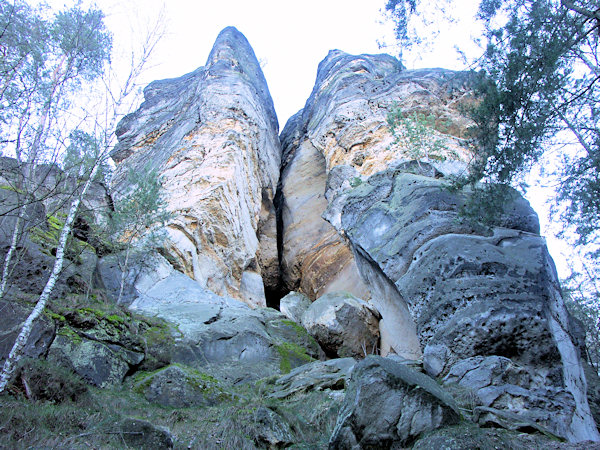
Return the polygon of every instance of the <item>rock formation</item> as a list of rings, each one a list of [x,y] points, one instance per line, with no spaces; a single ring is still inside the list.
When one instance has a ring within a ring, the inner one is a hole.
[[[408,71],[391,55],[351,55],[332,50],[319,66],[315,86],[304,108],[289,120],[277,141],[277,122],[266,84],[248,42],[231,27],[220,33],[205,67],[178,79],[155,82],[146,88],[144,105],[118,126],[119,144],[113,153],[117,165],[115,192],[123,192],[126,171],[150,163],[161,172],[173,221],[168,224],[169,238],[160,251],[174,267],[218,295],[235,297],[253,306],[265,306],[265,291],[275,291],[280,284],[318,301],[304,313],[302,321],[331,354],[361,356],[358,342],[345,343],[364,321],[370,348],[379,334],[380,354],[394,353],[411,360],[422,359],[428,375],[464,385],[464,379],[482,378],[472,387],[482,406],[500,411],[518,411],[519,415],[573,441],[597,437],[584,393],[585,380],[574,362],[578,351],[568,336],[574,334],[557,290],[556,279],[534,211],[516,192],[492,228],[463,221],[458,212],[471,193],[448,191],[448,176],[463,171],[476,150],[466,138],[471,122],[462,112],[473,100],[469,74],[439,69]],[[387,118],[398,107],[405,116],[417,112],[434,118],[431,133],[444,144],[436,154],[416,154],[410,143],[393,139]],[[338,308],[317,308],[325,294],[347,291],[377,310],[377,317],[349,313],[333,319]],[[166,317],[181,306],[151,306],[140,296],[131,307],[152,309]],[[477,368],[480,358],[505,358],[485,361],[494,377]],[[226,305],[217,318],[232,316]],[[273,348],[266,339],[263,352]]]
[[[491,226],[464,219],[459,212],[474,192],[448,189],[450,176],[466,170],[477,149],[466,139],[471,122],[462,112],[473,100],[469,74],[438,69],[408,71],[389,55],[349,55],[335,49],[319,66],[315,87],[304,108],[289,120],[281,136],[266,83],[250,45],[236,29],[227,27],[218,37],[205,66],[179,78],[153,82],[144,90],[145,102],[118,125],[119,143],[112,154],[117,164],[112,190],[115,202],[129,190],[127,172],[152,167],[160,172],[171,217],[166,240],[153,250],[135,251],[123,275],[118,252],[76,264],[94,274],[94,293],[78,291],[75,301],[59,295],[50,314],[41,320],[27,347],[27,354],[70,369],[79,379],[107,390],[119,386],[143,405],[126,405],[130,416],[107,420],[137,438],[148,431],[148,443],[130,441],[131,446],[185,443],[190,447],[277,448],[296,444],[310,448],[460,447],[461,440],[511,448],[571,446],[553,440],[600,441],[587,399],[580,331],[565,309],[555,271],[533,209],[515,190]],[[394,140],[387,115],[400,108],[404,114],[421,113],[434,118],[429,133],[443,144],[435,154],[420,154],[407,142]],[[0,325],[0,335],[10,339],[31,305],[15,296],[16,306],[0,305],[12,315]],[[28,210],[26,215],[47,222],[45,207]],[[26,242],[32,256],[44,251],[43,242]],[[99,189],[88,208],[108,203]],[[14,199],[16,191],[0,191],[0,205]],[[176,407],[173,413],[152,415],[153,408]],[[0,215],[0,228],[10,227],[10,219]],[[78,430],[73,442],[89,434]],[[141,408],[147,421],[134,418]],[[162,427],[168,419],[173,431]]]
[[[272,101],[262,71],[251,47],[243,35],[232,27],[224,29],[217,39],[205,66],[179,78],[152,82],[144,91],[145,100],[138,111],[126,117],[119,125],[117,131],[119,142],[111,155],[117,164],[114,180],[114,192],[118,195],[127,191],[127,174],[129,170],[144,170],[146,164],[158,170],[162,177],[168,210],[174,215],[167,228],[168,238],[161,251],[174,267],[217,294],[233,296],[255,306],[266,306],[263,281],[270,290],[278,285],[278,268],[275,214],[273,200],[278,181],[281,150],[278,138],[278,125]]]

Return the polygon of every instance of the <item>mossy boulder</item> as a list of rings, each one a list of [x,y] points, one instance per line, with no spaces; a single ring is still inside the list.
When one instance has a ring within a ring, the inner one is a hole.
[[[103,387],[120,384],[131,369],[139,365],[145,357],[145,350],[143,341],[136,331],[140,324],[132,316],[117,310],[107,312],[100,309],[86,307],[70,311],[65,309],[61,314],[53,313],[59,325],[56,335],[48,353],[49,359],[74,371],[92,385]]]
[[[167,407],[180,408],[184,407],[214,405],[228,396],[217,379],[209,375],[182,365],[170,365],[154,372],[148,373],[141,373],[136,376],[133,389],[142,394],[149,401]]]
[[[61,328],[50,348],[48,358],[52,361],[71,369],[91,384],[100,387],[106,387],[120,384],[132,367],[137,365],[144,359],[144,353],[132,351],[118,345],[83,338],[73,331],[65,332]]]

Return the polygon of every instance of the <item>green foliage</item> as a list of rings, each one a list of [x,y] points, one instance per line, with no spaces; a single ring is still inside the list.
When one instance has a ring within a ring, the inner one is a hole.
[[[598,249],[600,234],[600,67],[598,53],[600,42],[600,0],[480,0],[478,17],[484,28],[484,54],[472,64],[480,70],[475,88],[481,101],[470,113],[477,125],[473,138],[477,145],[476,158],[470,168],[470,174],[458,182],[456,186],[474,185],[479,182],[519,185],[531,167],[544,155],[555,152],[563,155],[561,164],[554,174],[558,181],[555,200],[565,227],[578,234],[577,245],[593,244]],[[411,40],[414,44],[416,38],[408,33],[409,17],[419,14],[419,6],[429,8],[445,4],[446,0],[426,3],[418,0],[389,0],[387,8],[395,17],[399,39]],[[596,252],[591,255],[596,259],[600,254]]]
[[[105,27],[103,13],[94,7],[84,11],[79,5],[52,15],[41,9],[35,9],[22,0],[0,0],[0,54],[0,119],[3,148],[17,152],[31,152],[28,157],[37,159],[48,138],[49,123],[56,121],[68,108],[74,92],[81,87],[81,82],[93,80],[103,73],[112,47],[111,36]],[[60,140],[56,128],[52,134]]]
[[[163,224],[171,217],[166,208],[166,202],[161,195],[162,183],[156,169],[147,166],[141,171],[130,169],[128,173],[128,185],[130,189],[126,195],[116,198],[115,209],[110,218],[110,230],[113,235],[117,235],[128,248],[136,238],[137,240],[136,247],[140,250],[151,246],[161,236],[161,232],[154,226]]]
[[[570,277],[562,281],[563,293],[563,297],[566,305],[570,313],[580,321],[583,326],[585,333],[586,355],[589,364],[600,374],[600,292],[598,288],[600,285],[600,278],[593,275],[599,273],[597,269],[586,267],[583,275],[578,273],[572,273]]]
[[[113,212],[109,218],[109,224],[108,228],[109,236],[101,237],[99,241],[110,242],[116,238],[116,244],[112,245],[114,251],[124,250],[118,255],[118,262],[122,273],[117,303],[120,302],[124,287],[126,273],[129,267],[130,259],[133,250],[139,253],[145,252],[155,247],[158,240],[164,236],[165,230],[161,226],[170,218],[170,214],[166,209],[166,202],[162,197],[162,183],[156,170],[147,165],[142,171],[129,170],[128,175],[129,192],[123,196],[117,198]]]
[[[459,211],[459,216],[461,220],[465,220],[473,226],[481,225],[487,228],[500,225],[504,210],[508,202],[514,199],[515,191],[508,186],[503,184],[498,184],[486,183],[473,185],[466,188],[461,185],[462,181],[455,181],[450,187],[450,191],[456,191],[462,188],[467,195],[465,203],[460,206]]]
[[[435,127],[435,117],[431,114],[427,115],[415,112],[407,115],[396,105],[388,112],[387,121],[394,139],[394,145],[398,145],[402,148],[409,158],[419,161],[423,159],[428,160],[445,160],[445,154],[448,150],[443,139],[436,134]]]
[[[94,181],[102,182],[108,178],[111,170],[106,159],[102,156],[101,144],[98,139],[88,133],[81,130],[73,130],[69,136],[69,144],[66,149],[63,159],[63,167],[65,172],[70,176],[80,180],[85,180],[85,176],[100,158],[100,169],[98,170]]]

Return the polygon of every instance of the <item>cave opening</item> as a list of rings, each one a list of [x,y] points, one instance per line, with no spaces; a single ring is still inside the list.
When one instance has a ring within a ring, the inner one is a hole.
[[[290,290],[281,286],[271,287],[265,286],[265,292],[266,306],[280,311],[280,300],[286,295],[290,292]]]

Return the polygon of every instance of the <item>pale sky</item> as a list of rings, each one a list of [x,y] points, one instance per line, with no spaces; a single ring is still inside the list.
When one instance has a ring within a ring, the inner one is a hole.
[[[339,49],[352,54],[385,52],[378,47],[378,41],[394,42],[391,23],[384,23],[383,9],[387,0],[305,0],[301,1],[267,0],[242,1],[238,0],[130,0],[126,1],[108,0],[96,0],[96,4],[107,14],[107,24],[113,33],[117,51],[125,51],[131,47],[132,29],[137,40],[143,35],[143,31],[163,10],[167,32],[153,56],[154,67],[146,73],[144,79],[149,81],[180,76],[203,65],[219,32],[227,26],[234,26],[247,37],[262,65],[276,109],[281,130],[289,117],[303,107],[313,87],[318,64],[331,49]],[[454,27],[450,39],[440,39],[433,53],[423,61],[411,61],[408,65],[462,68],[451,45],[469,40],[469,27]],[[473,10],[477,0],[460,0],[466,11]]]
[[[227,26],[234,26],[246,36],[262,66],[275,105],[281,131],[288,118],[304,106],[314,84],[318,64],[331,49],[339,49],[352,54],[386,52],[397,56],[397,48],[380,49],[377,42],[394,43],[392,24],[385,21],[382,12],[387,0],[309,0],[297,1],[275,0],[87,0],[84,4],[95,3],[105,12],[107,25],[114,35],[113,66],[126,65],[132,48],[138,46],[146,31],[162,12],[166,32],[152,57],[151,66],[142,77],[141,84],[145,85],[154,80],[181,76],[203,65],[219,32]],[[458,46],[474,58],[480,54],[472,39],[480,32],[473,20],[479,0],[456,0],[450,14],[460,21],[452,24],[437,20],[442,13],[431,8],[425,20],[435,23],[429,27],[431,39],[425,49],[406,55],[404,63],[408,68],[437,67],[459,70],[465,67],[454,47]],[[552,237],[547,218],[548,213],[542,198],[547,191],[532,188],[527,196],[542,221],[542,233],[548,235],[549,246],[562,276],[569,274],[563,255],[571,252],[570,247]],[[48,5],[58,9],[73,3],[65,0],[47,0]]]

